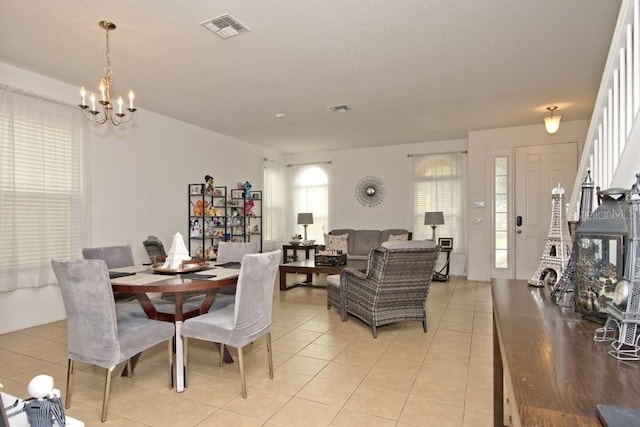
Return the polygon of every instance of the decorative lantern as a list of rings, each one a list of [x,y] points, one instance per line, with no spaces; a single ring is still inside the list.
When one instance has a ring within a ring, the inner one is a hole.
[[[604,327],[597,329],[594,336],[594,341],[601,342],[612,341],[609,354],[618,360],[640,360],[640,343],[639,339],[640,315],[640,191],[640,174],[636,174],[636,183],[626,195],[626,200],[629,206],[627,221],[629,232],[628,240],[625,244],[625,265],[624,278],[617,283],[612,301],[607,301],[605,308],[608,316]]]
[[[630,231],[627,222],[629,215],[629,205],[625,197],[630,191],[622,189],[610,189],[597,192],[601,201],[600,206],[587,218],[578,225],[576,232],[577,251],[575,281],[576,291],[576,310],[582,314],[584,318],[600,323],[604,323],[607,317],[606,309],[606,302],[613,299],[616,286],[624,272],[624,248],[629,236]]]

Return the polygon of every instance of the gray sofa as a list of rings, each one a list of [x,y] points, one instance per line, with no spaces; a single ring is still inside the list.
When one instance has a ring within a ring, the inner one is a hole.
[[[412,233],[405,229],[369,230],[337,229],[329,232],[330,235],[348,235],[348,247],[347,258],[349,265],[355,268],[361,267],[366,268],[368,256],[371,250],[380,246],[384,242],[388,241],[391,235],[398,235],[407,234],[408,240],[412,240]]]

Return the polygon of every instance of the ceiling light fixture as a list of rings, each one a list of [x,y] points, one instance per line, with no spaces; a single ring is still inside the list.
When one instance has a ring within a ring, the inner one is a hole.
[[[91,105],[86,105],[86,91],[83,85],[80,89],[81,103],[79,106],[89,120],[102,125],[108,121],[117,126],[123,123],[130,121],[136,109],[133,105],[134,93],[130,90],[128,94],[129,102],[129,107],[125,109],[131,114],[123,113],[123,101],[122,97],[118,97],[117,101],[118,107],[118,112],[114,114],[114,108],[110,91],[112,80],[111,60],[110,56],[109,35],[109,31],[116,30],[116,25],[109,21],[99,21],[99,26],[106,30],[106,65],[104,69],[104,76],[101,80],[99,87],[101,98],[98,102],[102,105],[102,111],[98,111],[96,107],[96,95],[92,92],[89,97]]]
[[[554,134],[559,130],[560,121],[562,117],[561,113],[557,110],[558,106],[551,106],[547,108],[547,112],[543,115],[543,119],[545,127],[546,132],[549,134]]]

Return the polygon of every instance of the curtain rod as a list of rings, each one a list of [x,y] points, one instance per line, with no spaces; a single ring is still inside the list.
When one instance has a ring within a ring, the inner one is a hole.
[[[320,162],[313,162],[301,163],[287,164],[286,167],[301,166],[311,165],[324,164],[330,164],[333,162],[331,161],[322,161]]]
[[[423,153],[415,153],[407,154],[407,157],[422,156],[432,155],[447,154],[459,153],[462,154],[466,154],[469,152],[466,150],[462,150],[460,151],[449,151],[443,152]]]
[[[7,85],[3,83],[0,83],[0,89],[10,91],[15,93],[33,98],[50,102],[60,105],[68,107],[76,107],[76,105],[57,99],[46,96],[39,94],[20,88]]]

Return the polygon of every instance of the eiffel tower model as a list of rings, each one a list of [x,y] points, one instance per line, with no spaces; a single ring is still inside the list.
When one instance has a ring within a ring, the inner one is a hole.
[[[576,259],[578,254],[577,247],[577,239],[574,238],[571,255],[563,274],[560,279],[552,289],[550,295],[557,305],[563,307],[574,307],[575,303],[575,285]],[[582,184],[579,216],[576,227],[583,221],[587,219],[592,211],[592,207],[594,184],[589,169],[585,178]]]
[[[543,287],[545,283],[555,285],[562,276],[570,258],[572,247],[572,243],[566,219],[563,213],[564,197],[564,190],[559,184],[552,192],[552,211],[550,227],[548,236],[539,265],[532,277],[528,282],[529,285],[537,287]],[[552,275],[554,281],[550,283]]]

